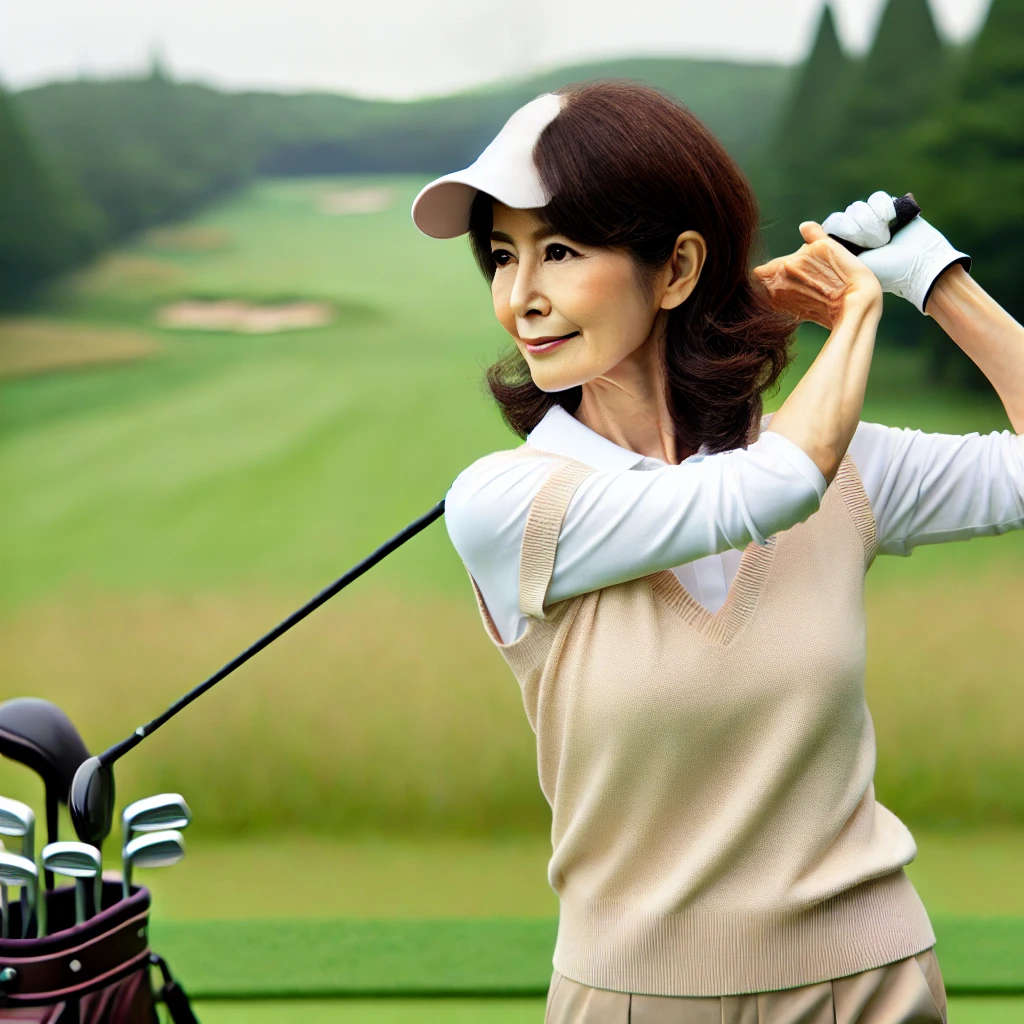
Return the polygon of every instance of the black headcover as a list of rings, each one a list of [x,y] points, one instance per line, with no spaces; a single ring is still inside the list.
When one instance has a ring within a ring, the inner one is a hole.
[[[62,803],[66,803],[74,775],[78,768],[90,755],[80,735],[66,714],[54,704],[41,698],[19,697],[0,703],[0,755],[25,765],[42,777],[47,789]]]

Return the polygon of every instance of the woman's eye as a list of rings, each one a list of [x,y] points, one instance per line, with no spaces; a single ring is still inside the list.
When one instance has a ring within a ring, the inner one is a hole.
[[[511,261],[512,255],[509,251],[500,249],[492,251],[492,258],[497,266],[505,266]]]
[[[568,256],[573,254],[573,251],[566,246],[558,243],[553,243],[546,248],[546,255],[550,259],[557,262],[565,260]]]

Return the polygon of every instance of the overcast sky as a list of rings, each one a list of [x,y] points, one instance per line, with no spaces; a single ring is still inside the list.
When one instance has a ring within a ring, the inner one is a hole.
[[[797,61],[806,52],[824,0],[506,0],[502,4],[478,0],[0,0],[0,81],[13,89],[83,73],[104,76],[140,71],[156,47],[175,76],[235,88],[259,87],[285,91],[312,89],[342,91],[371,97],[408,98],[449,92],[480,83],[594,57],[647,54],[713,56],[744,60]],[[870,39],[884,0],[833,0],[844,45],[852,52],[862,52]],[[976,32],[990,0],[930,0],[941,31],[950,39],[961,40]]]

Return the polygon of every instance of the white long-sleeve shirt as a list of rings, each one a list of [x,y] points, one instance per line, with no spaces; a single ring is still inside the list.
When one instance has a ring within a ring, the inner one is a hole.
[[[555,405],[526,439],[533,448],[578,460],[596,469],[577,489],[563,521],[547,601],[553,602],[670,568],[690,594],[713,614],[723,605],[745,547],[809,517],[825,493],[826,481],[809,456],[781,435],[769,430],[746,448],[712,455],[700,452],[674,466],[615,445]],[[861,422],[849,447],[874,513],[879,553],[909,555],[915,546],[1001,533],[1024,526],[1024,436],[1008,431],[961,435],[934,434]],[[476,463],[457,477],[446,499],[446,521],[451,541],[478,585],[499,635],[506,644],[521,636],[527,621],[519,605],[519,553],[531,502],[557,460],[538,458]]]

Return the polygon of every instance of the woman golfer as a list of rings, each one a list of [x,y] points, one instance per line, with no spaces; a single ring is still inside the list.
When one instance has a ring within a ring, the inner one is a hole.
[[[472,578],[485,627],[516,675],[537,741],[540,783],[553,813],[549,881],[561,901],[546,1019],[551,1024],[891,1024],[946,1021],[946,1002],[928,915],[903,869],[917,851],[908,829],[873,797],[875,744],[865,697],[864,576],[876,553],[1024,527],[1024,448],[1015,434],[932,435],[858,422],[885,290],[897,291],[934,317],[989,376],[1017,432],[1024,432],[1024,331],[969,278],[969,260],[920,217],[890,240],[893,200],[880,192],[827,220],[825,228],[871,249],[858,259],[812,222],[801,224],[802,248],[750,272],[757,209],[749,184],[713,135],[683,107],[641,85],[613,81],[542,95],[517,111],[475,163],[426,186],[412,206],[416,225],[435,238],[468,233],[515,351],[489,371],[490,389],[523,446],[483,458],[460,475],[447,497],[447,529]],[[789,339],[798,320],[813,320],[832,330],[824,348],[778,412],[763,419],[761,397],[787,365]]]

